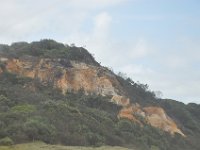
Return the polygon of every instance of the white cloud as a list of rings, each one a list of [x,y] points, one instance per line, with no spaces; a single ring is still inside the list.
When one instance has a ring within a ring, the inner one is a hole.
[[[141,75],[148,76],[155,73],[154,72],[152,69],[145,67],[142,65],[128,64],[130,65],[127,65],[123,67],[122,66],[122,71],[125,73],[127,73],[132,76],[140,76],[141,78]]]
[[[135,58],[141,58],[146,56],[150,53],[151,49],[150,47],[147,47],[147,43],[146,42],[143,38],[139,38],[137,42],[133,45],[131,46],[134,48],[131,48],[130,57],[134,59]]]
[[[126,0],[68,0],[67,3],[68,3],[72,6],[78,8],[76,7],[80,8],[93,9],[104,7],[106,7],[118,4],[122,2],[128,1]],[[64,3],[66,1],[64,0],[60,0]]]
[[[45,38],[62,37],[62,38],[78,32],[84,21],[86,21],[91,14],[101,10],[98,10],[107,7],[111,7],[127,0],[77,0],[57,0],[41,1],[37,0],[33,1],[27,0],[14,0],[16,1],[8,0],[2,0],[0,3],[1,4],[0,15],[1,24],[0,25],[0,31],[1,33],[0,38],[1,42],[10,43],[14,41],[27,40],[29,38],[33,40],[38,40],[38,38],[44,38],[44,35],[49,36]],[[100,29],[105,30],[101,28],[107,28],[105,23],[109,22],[109,16],[106,16],[106,13],[104,13],[98,18],[99,22],[96,22],[98,26],[96,30]]]
[[[179,55],[180,56],[174,55],[176,56],[165,56],[168,58],[165,58],[164,65],[169,68],[172,69],[182,69],[188,66],[187,60]]]
[[[95,17],[95,21],[94,22],[95,24],[94,27],[95,25],[94,30],[94,35],[98,37],[102,35],[106,35],[109,31],[110,26],[112,18],[111,17],[108,13],[104,12],[103,12],[99,14]]]
[[[98,61],[103,62],[104,62],[106,65],[109,59],[111,53],[112,55],[112,49],[110,49],[110,34],[109,36],[110,29],[112,22],[112,16],[111,16],[106,12],[100,12],[100,13],[93,17],[93,25],[92,29],[88,32],[76,32],[68,37],[66,39],[67,42],[71,43],[75,43],[81,46],[86,45],[89,50],[96,56]]]
[[[129,16],[128,20],[129,19],[131,20],[142,21],[160,21],[164,19],[164,16],[162,15],[151,15],[148,14],[144,15],[135,15]]]
[[[152,46],[148,44],[147,40],[142,40],[146,42],[137,42],[140,44],[134,44],[132,54],[136,53],[135,54],[135,58],[125,62],[119,67],[117,71],[121,71],[125,73],[135,81],[140,81],[140,82],[148,84],[152,90],[157,91],[162,91],[163,95],[163,98],[169,98],[181,101],[185,103],[194,102],[200,104],[200,93],[199,95],[200,87],[200,73],[199,66],[200,68],[199,62],[200,58],[199,51],[200,46],[198,40],[190,40],[188,39],[176,44],[181,46],[181,48],[179,47],[180,50],[175,49],[178,47],[173,48],[173,44],[170,50],[162,49],[162,47],[157,47],[156,50]],[[137,53],[134,47],[140,47],[143,51]],[[141,44],[143,46],[136,46]],[[138,62],[137,59],[136,58],[140,58]]]
[[[51,7],[52,3],[48,3],[45,5],[36,5],[32,3],[31,2],[31,1],[18,0],[14,1],[8,0],[4,0],[0,2],[1,6],[0,13],[0,21],[1,19],[0,30],[1,33],[0,38],[1,42],[10,43],[14,41],[18,41],[23,39],[26,40],[26,38],[31,36],[35,33],[44,29],[45,22],[44,15],[47,12],[51,10],[49,10]]]

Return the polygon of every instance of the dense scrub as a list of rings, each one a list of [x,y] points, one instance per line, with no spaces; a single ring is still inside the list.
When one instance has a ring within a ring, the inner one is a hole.
[[[81,47],[77,47],[73,45],[72,46],[61,44],[63,43],[59,43],[53,40],[49,40],[45,39],[38,42],[26,43],[28,42],[19,42],[11,44],[10,46],[6,45],[0,44],[0,55],[3,55],[7,57],[16,58],[20,57],[24,55],[28,55],[33,56],[44,58],[63,58],[65,59],[72,60],[94,65],[99,66],[99,63],[97,63],[91,54],[85,49]]]
[[[11,146],[0,146],[0,150],[129,150],[129,149],[121,147],[116,146],[112,147],[114,146],[108,146],[94,147],[78,146],[70,146],[54,145],[46,144],[42,142],[36,141],[34,142],[28,143],[18,144]],[[131,149],[134,150],[138,150],[136,149]]]

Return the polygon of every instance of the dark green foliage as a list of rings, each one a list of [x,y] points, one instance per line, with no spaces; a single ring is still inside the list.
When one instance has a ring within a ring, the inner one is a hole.
[[[31,79],[26,77],[22,77],[18,76],[15,74],[10,73],[5,71],[4,73],[0,75],[0,82],[4,82],[3,83],[7,81],[9,81],[9,84],[13,84],[16,85],[14,84],[19,85],[17,84],[21,85],[24,85],[30,83]]]
[[[64,60],[61,61],[66,65],[69,65],[69,61],[67,60],[70,60],[82,62],[93,65],[99,66],[99,63],[97,63],[91,54],[85,49],[81,47],[69,46],[57,42],[53,40],[45,39],[38,42],[33,42],[31,43],[21,42],[14,43],[10,46],[6,45],[0,45],[0,55],[5,56],[9,58],[14,58],[12,57],[18,58],[25,55],[33,56],[38,57],[55,59],[59,58]]]
[[[9,51],[9,46],[4,44],[0,44],[0,54],[3,53],[7,53],[8,49]]]
[[[154,92],[153,92],[148,89],[148,85],[146,84],[142,84],[138,82],[137,83],[133,81],[133,80],[129,78],[125,78],[120,76],[117,76],[118,81],[119,81],[122,86],[122,87],[126,93],[124,94],[128,95],[126,96],[132,99],[130,99],[133,103],[137,103],[136,102],[143,106],[153,105],[157,105],[157,100],[155,96]]]
[[[0,139],[0,145],[7,146],[13,145],[14,143],[11,138],[7,137]]]
[[[117,127],[120,131],[127,132],[132,132],[132,123],[128,120],[123,120],[123,119],[119,121],[117,125]]]

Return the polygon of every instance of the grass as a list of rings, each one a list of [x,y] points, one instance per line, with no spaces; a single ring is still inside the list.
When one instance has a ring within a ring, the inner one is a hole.
[[[0,146],[0,150],[129,150],[126,148],[118,147],[104,146],[95,148],[93,147],[88,147],[72,146],[68,146],[54,145],[50,145],[40,142],[35,142],[33,143],[19,144],[11,146]]]

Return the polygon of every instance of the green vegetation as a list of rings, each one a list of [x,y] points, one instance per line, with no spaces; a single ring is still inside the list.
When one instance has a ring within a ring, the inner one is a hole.
[[[73,44],[72,46],[61,44],[63,43],[59,43],[53,40],[52,40],[45,39],[38,42],[26,43],[28,42],[20,42],[14,43],[9,46],[0,44],[0,55],[13,58],[18,58],[22,56],[27,55],[35,57],[48,58],[54,59],[57,58],[69,60],[72,60],[94,65],[99,66],[99,63],[96,62],[91,54],[85,49],[81,47],[75,47]]]
[[[126,92],[126,96],[130,98],[133,103],[138,103],[143,106],[154,105],[158,105],[158,99],[156,97],[154,92],[149,90],[147,84],[142,84],[138,82],[134,82],[131,78],[124,77],[124,75],[120,75],[123,73],[119,73],[117,77],[117,78],[125,92]]]
[[[0,140],[0,145],[9,146],[14,144],[12,140],[13,139],[8,138],[10,137],[6,137],[1,139]]]
[[[127,148],[117,147],[116,146],[114,147],[109,146],[95,147],[97,148],[93,147],[87,147],[73,146],[69,146],[53,145],[48,145],[44,143],[40,142],[33,142],[35,143],[19,144],[12,146],[0,146],[0,150],[128,150]],[[132,150],[134,150],[133,148]]]

